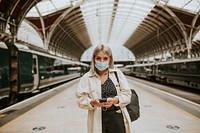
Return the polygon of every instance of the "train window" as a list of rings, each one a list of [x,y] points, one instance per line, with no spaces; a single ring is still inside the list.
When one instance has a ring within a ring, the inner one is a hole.
[[[177,72],[179,64],[172,64],[172,69],[173,73],[176,72]]]
[[[191,73],[200,73],[197,71],[200,71],[198,68],[200,68],[198,66],[198,62],[190,62],[192,63],[188,63],[188,68]]]
[[[46,71],[52,71],[54,69],[50,66],[47,66],[46,69]]]
[[[36,58],[33,58],[33,65],[36,66]]]
[[[35,57],[34,59],[33,57],[33,74],[37,74],[36,61]]]
[[[162,72],[163,68],[163,65],[159,65],[161,66],[158,66],[158,70],[161,70]]]
[[[181,64],[180,66],[180,70],[183,71],[187,71],[187,65],[185,64]]]

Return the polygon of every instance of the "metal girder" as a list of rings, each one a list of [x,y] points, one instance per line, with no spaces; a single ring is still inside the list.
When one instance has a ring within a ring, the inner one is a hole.
[[[83,45],[79,45],[82,43],[76,38],[75,34],[72,33],[74,32],[69,33],[66,27],[67,26],[63,27],[59,26],[59,27],[58,31],[62,31],[64,33],[60,33],[54,40],[54,37],[52,37],[53,42],[56,42],[55,46],[60,46],[67,49],[70,49],[69,52],[73,52],[73,55],[78,55],[77,59],[78,58],[80,57],[80,53],[81,55],[84,51]],[[76,51],[77,53],[74,52]],[[56,33],[56,30],[55,31]],[[67,36],[69,37],[66,37]],[[74,47],[75,46],[77,47]],[[78,51],[80,52],[77,52]]]
[[[168,23],[170,22],[165,20],[159,15],[158,17],[154,16],[155,17],[158,19],[148,19],[151,21],[144,21],[153,25],[153,23],[159,26],[158,29],[158,30],[161,29],[161,33],[163,31],[165,31],[166,39],[171,39],[172,41],[177,40],[179,33],[177,33],[175,28],[171,28],[169,27],[176,26],[172,23]],[[165,30],[167,29],[169,28],[169,30]]]
[[[10,29],[11,35],[12,33],[14,37],[17,33],[18,28],[21,23],[25,17],[25,16],[28,12],[36,3],[40,1],[41,0],[12,0],[14,1],[10,2],[6,14],[5,12],[5,17],[7,20],[6,25],[10,25]]]
[[[75,58],[80,58],[81,54],[85,51],[84,50],[90,46],[91,46],[89,38],[84,21],[84,19],[81,12],[79,7],[76,8],[68,10],[66,14],[62,15],[62,19],[58,22],[56,27],[54,27],[54,29],[51,34],[50,44],[53,46],[58,46],[58,45],[64,49],[66,49],[66,51],[73,52],[74,55],[78,57]],[[55,44],[52,44],[53,43]]]

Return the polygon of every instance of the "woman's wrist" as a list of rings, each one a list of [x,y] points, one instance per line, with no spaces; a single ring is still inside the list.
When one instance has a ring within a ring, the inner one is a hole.
[[[119,103],[119,99],[118,98],[114,98],[114,104],[118,104]]]
[[[94,100],[93,98],[90,102],[90,103],[94,108]]]

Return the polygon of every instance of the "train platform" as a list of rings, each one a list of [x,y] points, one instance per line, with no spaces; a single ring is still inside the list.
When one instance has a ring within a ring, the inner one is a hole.
[[[0,124],[0,133],[36,133],[34,132],[43,133],[87,133],[87,111],[82,109],[78,108],[75,97],[75,93],[79,79],[76,79],[60,86],[38,95],[6,109],[0,111],[0,117],[1,115]],[[131,88],[135,89],[138,94],[140,102],[141,114],[140,118],[132,123],[134,133],[200,133],[200,105],[190,102],[186,100],[162,91],[144,84],[142,84],[134,80],[130,77],[128,77],[128,81]]]

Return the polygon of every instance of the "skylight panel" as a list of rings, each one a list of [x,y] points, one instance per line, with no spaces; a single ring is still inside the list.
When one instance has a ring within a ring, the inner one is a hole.
[[[199,40],[200,42],[200,31],[199,31],[194,38],[193,41]]]
[[[119,2],[117,12],[115,17],[114,24],[112,30],[111,36],[110,43],[114,44],[123,45],[135,30],[138,26],[151,10],[154,6],[154,5],[149,3],[145,4],[145,2],[140,0],[137,0],[133,1],[127,1]],[[143,8],[141,11],[141,6],[143,6]],[[145,13],[144,11],[145,9]]]
[[[39,2],[37,5],[37,6],[39,9],[41,14],[44,15],[45,15],[50,12],[55,11],[55,8],[50,1],[41,1],[43,2]]]
[[[22,23],[19,28],[18,34],[17,35],[17,39],[20,40],[27,42],[28,42],[39,47],[44,48],[44,44],[42,39],[36,30],[25,21],[22,21]]]
[[[53,4],[57,9],[61,9],[65,7],[66,7],[67,4],[68,6],[72,4],[71,3],[70,0],[51,0]]]
[[[57,11],[65,8],[71,6],[71,4],[70,0],[47,0],[49,1],[45,0],[40,1],[42,2],[37,3],[37,5],[36,5],[40,13],[39,13],[38,12],[35,7],[34,7],[28,12],[26,16],[29,17],[37,17],[41,16],[38,14],[41,14],[43,16],[44,16]]]
[[[200,0],[169,0],[167,4],[167,5],[171,6],[185,10],[190,11],[188,12],[196,13],[200,11]]]

